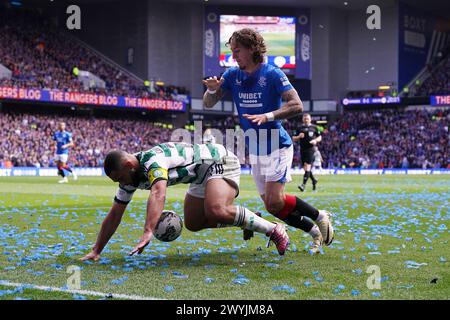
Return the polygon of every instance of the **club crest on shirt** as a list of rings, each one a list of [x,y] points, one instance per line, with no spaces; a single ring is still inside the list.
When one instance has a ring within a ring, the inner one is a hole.
[[[266,78],[263,76],[261,76],[258,81],[258,84],[262,87],[266,86]]]
[[[242,85],[242,81],[241,81],[237,79],[236,80],[236,85],[241,86]]]
[[[309,137],[312,137],[314,133],[311,131],[308,132]]]

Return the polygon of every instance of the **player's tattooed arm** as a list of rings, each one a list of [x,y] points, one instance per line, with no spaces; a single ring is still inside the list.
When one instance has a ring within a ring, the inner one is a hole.
[[[218,102],[223,98],[224,94],[223,90],[219,87],[214,94],[208,93],[207,90],[204,94],[203,99],[204,106],[207,108],[212,108]]]
[[[207,87],[207,91],[204,94],[203,99],[203,103],[206,108],[212,108],[216,103],[222,99],[224,95],[224,91],[222,90],[221,85],[225,82],[224,78],[218,79],[214,76],[215,77],[210,77],[205,80],[203,80],[203,84]]]
[[[287,101],[281,108],[273,112],[274,118],[278,120],[281,119],[286,119],[294,117],[298,115],[303,112],[303,104],[296,90],[295,89],[291,89],[283,92],[282,97],[283,101]]]

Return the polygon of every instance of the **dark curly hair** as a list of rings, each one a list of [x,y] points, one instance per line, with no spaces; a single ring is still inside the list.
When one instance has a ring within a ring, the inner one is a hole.
[[[267,51],[266,45],[263,38],[259,32],[253,29],[249,28],[244,28],[233,32],[233,33],[226,44],[226,46],[229,46],[233,39],[237,43],[244,47],[248,49],[254,49],[253,58],[254,63],[262,63],[264,60],[264,55]]]
[[[113,150],[108,153],[104,161],[104,168],[105,174],[109,177],[113,170],[114,171],[119,170],[121,167],[121,162],[126,153],[122,151],[118,150]]]

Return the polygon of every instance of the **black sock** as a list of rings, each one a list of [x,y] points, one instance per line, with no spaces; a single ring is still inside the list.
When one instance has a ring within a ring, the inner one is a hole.
[[[312,171],[310,171],[310,177],[314,185],[316,183],[317,181],[313,175]]]
[[[314,225],[315,224],[308,219],[307,219],[296,211],[294,211],[283,221],[287,223],[287,224],[291,226],[302,230],[308,233],[310,232]]]
[[[297,197],[296,198],[296,205],[295,209],[297,209],[293,212],[297,211],[300,215],[305,216],[315,221],[317,218],[319,214],[319,211],[315,208],[305,202]]]
[[[303,182],[304,186],[306,184],[308,179],[309,179],[311,172],[309,171],[305,171],[305,173],[303,178]]]
[[[58,175],[62,176],[64,179],[65,175],[65,174],[63,170],[62,169],[58,169]]]

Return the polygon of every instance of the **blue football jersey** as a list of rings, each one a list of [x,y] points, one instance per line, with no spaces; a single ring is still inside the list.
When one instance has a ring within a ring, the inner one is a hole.
[[[286,75],[278,68],[268,64],[261,64],[260,68],[252,74],[248,74],[237,67],[229,68],[223,75],[224,81],[222,85],[222,89],[230,91],[238,112],[242,129],[247,133],[246,141],[249,147],[250,154],[257,155],[269,154],[279,148],[289,147],[292,143],[291,138],[282,125],[280,120],[270,121],[258,126],[258,125],[243,117],[243,114],[263,114],[277,110],[282,106],[282,101],[281,97],[282,93],[293,88]],[[252,129],[256,131],[256,142],[249,143],[249,137],[251,136],[247,131]],[[266,129],[267,135],[262,134],[261,129]],[[271,129],[277,129],[273,133]]]
[[[56,141],[57,145],[57,154],[68,154],[69,150],[69,148],[67,148],[63,149],[62,146],[72,141],[72,134],[66,131],[60,132],[62,131],[58,131],[54,133],[53,140]]]

